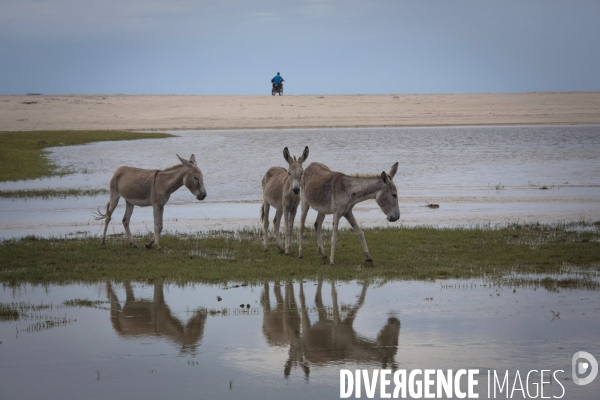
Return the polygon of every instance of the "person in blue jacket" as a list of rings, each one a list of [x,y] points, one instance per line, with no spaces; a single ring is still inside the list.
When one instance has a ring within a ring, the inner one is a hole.
[[[279,72],[277,72],[277,75],[270,81],[273,83],[273,87],[280,84],[280,83],[284,82],[284,79],[281,77]]]

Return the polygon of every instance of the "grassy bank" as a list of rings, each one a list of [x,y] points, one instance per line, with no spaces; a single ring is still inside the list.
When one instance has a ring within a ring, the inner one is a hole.
[[[110,193],[108,189],[92,189],[88,190],[74,189],[35,189],[33,190],[24,190],[4,191],[0,190],[0,198],[11,198],[15,199],[32,198],[40,198],[44,199],[57,198],[64,199],[68,197],[96,196],[101,195],[106,195]]]
[[[66,174],[73,171],[62,171],[46,157],[46,148],[51,147],[69,145],[78,145],[92,142],[145,139],[150,138],[163,138],[172,136],[164,133],[141,133],[122,131],[26,131],[22,132],[0,132],[0,159],[2,166],[0,170],[0,181],[10,181],[30,179]]]
[[[328,259],[321,258],[316,251],[316,239],[313,231],[305,234],[306,246],[304,259],[297,259],[297,243],[293,247],[293,255],[288,257],[279,253],[273,244],[268,252],[262,252],[261,233],[253,231],[233,232],[221,231],[195,235],[164,235],[161,239],[162,250],[146,250],[142,245],[149,237],[136,237],[139,248],[131,248],[122,235],[110,237],[102,247],[98,238],[58,239],[27,238],[2,242],[0,246],[0,282],[13,285],[23,282],[42,283],[92,282],[109,279],[117,281],[151,281],[160,280],[177,283],[234,281],[241,282],[256,282],[267,279],[311,279],[319,276],[341,280],[382,278],[387,279],[428,279],[503,276],[510,274],[550,274],[576,270],[596,274],[600,271],[600,231],[596,225],[579,225],[576,230],[568,226],[517,225],[494,229],[439,229],[426,227],[382,229],[365,229],[365,236],[375,262],[366,264],[358,238],[353,231],[344,230],[340,232],[336,254],[336,266],[329,266]],[[330,232],[325,232],[325,245],[328,253]]]

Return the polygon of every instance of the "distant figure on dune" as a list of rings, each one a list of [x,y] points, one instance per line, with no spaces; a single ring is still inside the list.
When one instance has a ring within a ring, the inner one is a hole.
[[[283,85],[284,79],[281,77],[279,72],[277,72],[277,75],[271,79],[272,85],[273,83],[272,90],[272,95],[274,95],[277,93],[280,95],[284,94],[283,93]]]
[[[273,84],[275,86],[285,81],[284,80],[280,75],[280,72],[277,72],[277,74],[271,81]]]

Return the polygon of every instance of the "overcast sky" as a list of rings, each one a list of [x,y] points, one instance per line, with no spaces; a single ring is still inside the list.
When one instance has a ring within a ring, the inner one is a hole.
[[[285,92],[290,94],[448,93],[552,91],[600,91],[600,1],[506,0],[439,1],[355,0],[0,0],[0,94],[21,94],[36,92],[50,94],[78,93],[175,94],[262,94],[270,92],[270,80],[279,70],[285,79]]]

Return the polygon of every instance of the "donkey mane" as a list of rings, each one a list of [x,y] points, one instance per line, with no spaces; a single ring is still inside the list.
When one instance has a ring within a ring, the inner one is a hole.
[[[348,177],[367,179],[372,178],[376,178],[381,176],[381,174],[363,173],[355,173],[347,175],[350,176]]]
[[[180,163],[164,169],[163,168],[162,172],[166,172],[174,170],[179,168],[185,165],[182,164]]]

